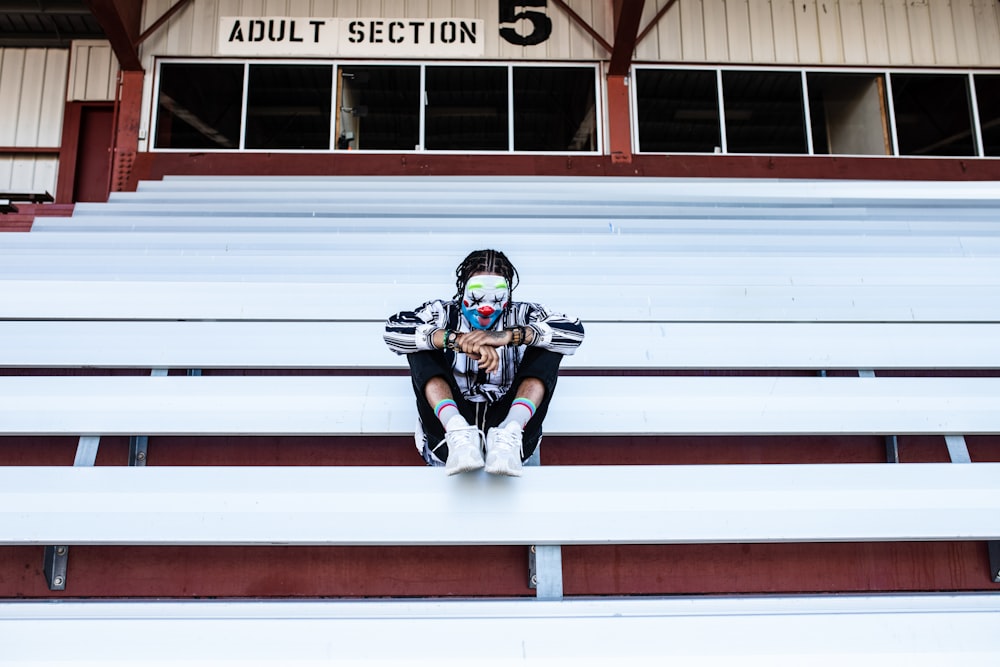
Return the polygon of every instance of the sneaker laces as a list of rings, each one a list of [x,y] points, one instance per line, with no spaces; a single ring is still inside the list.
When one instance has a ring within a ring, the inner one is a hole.
[[[506,428],[496,428],[494,431],[493,444],[495,449],[502,450],[502,453],[509,454],[517,449],[519,457],[523,457],[523,438],[518,438],[518,434]]]
[[[457,441],[449,444],[449,453],[454,449],[463,445],[472,447],[481,446],[485,438],[482,431],[472,424],[468,426],[457,428],[450,431],[446,432],[445,437],[431,449],[431,452],[436,453],[439,448],[448,442],[448,436],[450,435]],[[471,440],[478,434],[478,441]]]

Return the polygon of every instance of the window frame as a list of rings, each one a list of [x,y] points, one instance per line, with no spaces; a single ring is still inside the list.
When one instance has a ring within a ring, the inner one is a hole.
[[[659,63],[633,63],[629,76],[634,81],[637,70],[671,70],[712,71],[716,73],[721,143],[720,150],[713,152],[680,152],[642,151],[639,133],[637,86],[630,86],[630,120],[632,128],[632,149],[635,154],[648,155],[693,155],[700,156],[718,154],[733,156],[797,156],[928,159],[994,159],[998,156],[985,156],[982,127],[977,103],[975,75],[1000,75],[1000,70],[991,68],[975,69],[970,68],[886,67],[848,67],[727,65]],[[801,73],[807,153],[760,153],[730,152],[728,144],[722,74],[726,71],[757,72],[775,72],[780,71]],[[899,142],[892,86],[892,74],[902,75],[919,74],[962,76],[966,79],[973,121],[974,155],[900,155]],[[867,74],[881,76],[885,84],[885,113],[891,147],[890,154],[816,153],[813,138],[808,79],[812,73],[825,74]]]
[[[155,57],[149,102],[147,151],[161,153],[208,152],[214,154],[337,154],[345,153],[376,154],[487,155],[527,155],[592,156],[604,154],[606,129],[605,90],[600,63],[592,61],[526,61],[522,62],[487,60],[407,60],[272,58],[195,58]],[[419,145],[413,149],[349,149],[337,147],[336,120],[339,99],[331,100],[331,128],[328,148],[317,149],[255,149],[246,147],[249,70],[252,65],[330,65],[332,80],[332,95],[336,98],[338,77],[341,67],[419,66],[420,98],[425,102],[419,105]],[[242,64],[244,68],[239,144],[238,148],[212,148],[156,147],[159,107],[159,94],[162,66],[171,64],[201,64],[205,65]],[[507,150],[429,150],[425,148],[426,134],[426,71],[428,67],[488,67],[505,68],[507,84],[508,137]],[[514,77],[514,68],[526,68],[530,67],[588,69],[593,71],[594,119],[596,139],[593,150],[533,151],[515,150]]]

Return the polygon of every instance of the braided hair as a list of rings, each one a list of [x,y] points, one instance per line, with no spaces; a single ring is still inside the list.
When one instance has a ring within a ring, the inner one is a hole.
[[[456,299],[461,299],[469,278],[476,274],[485,273],[503,276],[507,281],[511,295],[519,280],[518,272],[502,251],[489,249],[472,251],[456,269]]]

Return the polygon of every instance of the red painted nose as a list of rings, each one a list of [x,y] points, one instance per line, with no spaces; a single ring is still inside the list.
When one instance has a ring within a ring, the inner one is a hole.
[[[478,308],[478,312],[481,316],[486,317],[490,317],[495,311],[494,307],[488,306],[482,306]]]

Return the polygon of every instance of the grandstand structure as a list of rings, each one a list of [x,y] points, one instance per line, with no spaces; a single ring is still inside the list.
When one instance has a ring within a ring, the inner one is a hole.
[[[0,19],[0,189],[0,399],[0,664],[609,664],[993,664],[1000,655],[1000,165],[1000,7],[990,2],[715,2],[708,0],[576,0],[404,2],[164,0],[20,4]],[[454,268],[470,249],[502,248],[521,273],[517,299],[542,302],[581,318],[588,334],[578,353],[565,359],[539,453],[518,479],[475,473],[452,477],[425,466],[412,445],[415,410],[405,361],[389,352],[380,337],[387,315],[454,291]]]

